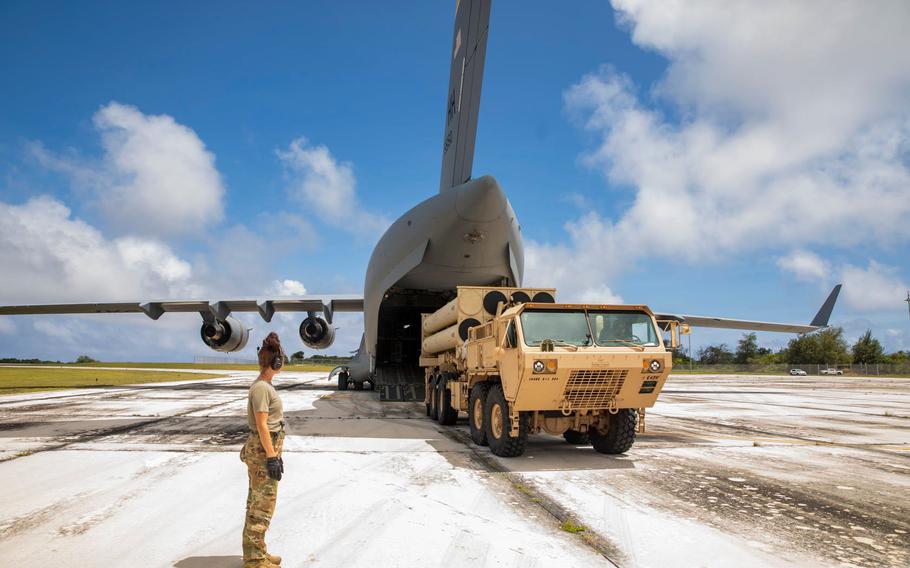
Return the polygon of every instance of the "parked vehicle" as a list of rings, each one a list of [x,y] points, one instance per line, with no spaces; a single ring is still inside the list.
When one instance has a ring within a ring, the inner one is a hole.
[[[527,435],[541,432],[560,436],[573,445],[591,444],[598,453],[623,454],[632,446],[646,408],[653,407],[672,367],[672,353],[662,340],[658,321],[646,305],[554,304],[555,290],[458,286],[456,298],[432,314],[423,314],[420,365],[425,368],[427,415],[444,425],[454,425],[460,412],[468,413],[471,439],[478,445],[488,445],[496,456],[515,457],[524,453]],[[660,322],[670,326],[670,347],[679,344],[675,322]]]
[[[797,368],[793,368],[795,369],[790,369],[789,374],[792,376],[805,376],[808,374],[805,370]]]

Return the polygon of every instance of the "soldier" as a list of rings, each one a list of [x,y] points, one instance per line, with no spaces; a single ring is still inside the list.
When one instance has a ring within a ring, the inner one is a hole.
[[[277,334],[273,332],[267,336],[258,352],[260,371],[258,378],[250,386],[248,402],[248,422],[251,432],[240,454],[240,459],[248,466],[249,486],[242,542],[245,568],[275,568],[281,563],[281,557],[268,554],[264,539],[276,505],[278,482],[282,476],[284,467],[281,455],[284,437],[283,409],[281,401],[272,383],[273,378],[280,370],[284,362],[284,353]]]

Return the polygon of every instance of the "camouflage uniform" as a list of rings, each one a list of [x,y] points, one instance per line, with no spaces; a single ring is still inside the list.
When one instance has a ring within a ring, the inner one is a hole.
[[[269,477],[266,465],[266,454],[257,433],[252,432],[240,453],[240,459],[247,464],[249,479],[249,488],[246,509],[246,518],[243,534],[243,559],[245,564],[271,566],[267,557],[267,549],[264,539],[275,508],[279,482]],[[279,457],[281,456],[285,432],[271,432],[273,446]]]

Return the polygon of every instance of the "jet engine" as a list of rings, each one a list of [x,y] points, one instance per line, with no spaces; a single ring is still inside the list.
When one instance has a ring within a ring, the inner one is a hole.
[[[201,328],[201,336],[204,343],[212,349],[221,352],[233,352],[241,350],[245,347],[249,339],[249,330],[238,320],[232,317],[228,317],[224,320],[217,320],[210,322],[204,322]]]
[[[314,315],[310,315],[303,320],[299,328],[299,334],[304,344],[313,349],[325,349],[333,344],[335,333],[335,328],[323,319]]]

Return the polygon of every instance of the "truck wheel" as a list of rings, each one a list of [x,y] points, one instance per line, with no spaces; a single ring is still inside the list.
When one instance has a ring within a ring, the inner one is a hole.
[[[355,381],[354,384],[354,390],[359,390],[357,391],[363,390],[364,386],[364,385],[363,381]]]
[[[570,444],[577,445],[587,445],[591,444],[588,432],[580,432],[575,430],[569,429],[564,432],[563,436],[566,442]]]
[[[370,380],[369,383],[370,387],[369,388],[370,391],[375,391],[375,382],[372,380]]]
[[[638,414],[635,409],[620,409],[617,414],[609,415],[609,427],[606,433],[602,433],[594,426],[589,431],[590,440],[596,452],[607,454],[621,454],[630,449],[635,440]]]
[[[438,420],[437,391],[436,384],[436,380],[434,376],[429,383],[429,387],[430,391],[428,395],[429,397],[429,415],[432,420]]]
[[[488,382],[479,382],[474,385],[470,393],[468,406],[470,435],[474,443],[480,446],[484,446],[488,445],[483,418],[485,412],[484,408],[490,386]]]
[[[446,387],[447,383],[446,379],[441,379],[437,387],[438,397],[438,403],[439,423],[443,425],[453,425],[457,422],[458,412],[451,404],[451,391]]]
[[[338,375],[338,390],[347,390],[348,384],[349,376],[347,372],[342,371]]]
[[[527,415],[523,413],[519,415],[519,433],[517,437],[512,437],[508,406],[501,385],[496,384],[489,389],[484,407],[483,423],[488,443],[493,454],[502,457],[516,457],[522,455],[525,449],[528,435],[528,424]]]

